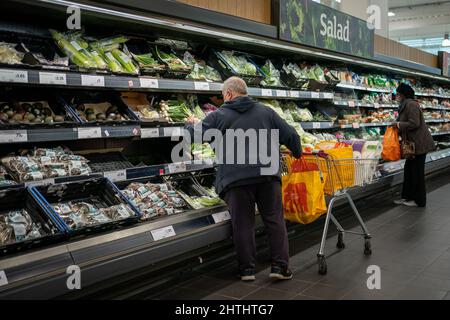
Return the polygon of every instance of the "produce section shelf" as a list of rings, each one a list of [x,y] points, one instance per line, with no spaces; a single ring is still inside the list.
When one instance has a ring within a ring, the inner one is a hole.
[[[449,135],[450,135],[450,131],[445,131],[447,132],[437,132],[431,133],[433,137],[434,136]]]
[[[5,69],[0,69],[0,82],[12,84],[27,84],[51,86],[66,87],[77,87],[93,89],[98,88],[121,90],[152,91],[165,92],[165,91],[176,92],[215,93],[221,93],[223,83],[188,80],[164,79],[160,79],[141,76],[142,77],[133,76],[97,75],[85,74],[73,72],[54,72],[25,69],[17,69],[15,68]],[[248,87],[248,94],[254,97],[274,97],[284,99],[300,99],[323,100],[333,99],[335,95],[331,92],[318,92],[294,90],[278,90],[262,88]]]
[[[372,92],[389,93],[392,91],[390,90],[379,88],[373,88],[362,86],[355,85],[350,83],[340,83],[336,86],[339,88],[356,90]]]

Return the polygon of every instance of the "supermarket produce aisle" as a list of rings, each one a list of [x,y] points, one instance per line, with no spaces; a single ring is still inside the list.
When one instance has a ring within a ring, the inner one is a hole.
[[[268,254],[264,251],[258,258],[259,267],[256,281],[251,283],[242,283],[237,277],[235,261],[231,261],[218,269],[202,272],[170,289],[148,299],[183,299],[270,300],[281,299],[285,300],[332,299],[450,299],[450,279],[448,271],[450,267],[450,198],[450,172],[428,182],[428,208],[395,207],[392,203],[393,196],[382,195],[365,203],[357,203],[373,236],[372,242],[373,254],[369,257],[363,256],[363,240],[356,236],[346,234],[346,248],[339,253],[335,246],[337,237],[334,235],[328,239],[326,248],[328,269],[328,275],[320,276],[317,271],[316,256],[321,230],[290,240],[291,256],[291,263],[294,274],[294,280],[283,282],[272,282],[268,277]],[[367,286],[368,278],[372,275],[367,273],[368,266],[380,266],[380,289],[369,290]]]

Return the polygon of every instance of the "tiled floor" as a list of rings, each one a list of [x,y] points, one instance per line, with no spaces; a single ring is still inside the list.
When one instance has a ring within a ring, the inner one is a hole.
[[[368,257],[363,255],[363,241],[360,237],[352,235],[346,236],[346,248],[340,252],[335,248],[336,236],[328,238],[326,250],[328,269],[328,275],[322,276],[317,273],[316,257],[321,231],[313,232],[290,241],[291,256],[291,265],[295,275],[293,281],[273,282],[268,278],[267,257],[259,257],[259,267],[256,281],[251,283],[243,283],[236,278],[235,261],[184,282],[155,298],[162,299],[207,299],[250,300],[274,300],[279,299],[290,300],[351,299],[450,299],[450,175],[446,174],[428,183],[428,205],[427,209],[399,207],[392,205],[392,198],[386,197],[370,202],[361,210],[373,237],[372,242],[373,254]],[[381,271],[381,289],[369,290],[367,286],[369,275],[366,271],[370,265],[377,265]],[[349,225],[352,229],[357,230],[353,225]]]

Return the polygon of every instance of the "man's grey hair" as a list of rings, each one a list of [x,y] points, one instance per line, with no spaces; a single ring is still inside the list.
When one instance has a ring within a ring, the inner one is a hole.
[[[229,78],[224,82],[223,89],[224,93],[227,89],[231,89],[234,92],[239,93],[237,94],[247,95],[247,85],[244,80],[238,77],[234,76]]]

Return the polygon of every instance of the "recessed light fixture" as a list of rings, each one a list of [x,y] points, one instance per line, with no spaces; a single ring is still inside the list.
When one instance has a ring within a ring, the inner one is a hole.
[[[388,14],[389,17],[394,17],[396,14],[393,12],[389,11]]]
[[[450,44],[449,35],[447,32],[444,36],[444,38],[442,42],[442,46],[445,47],[450,47]]]

